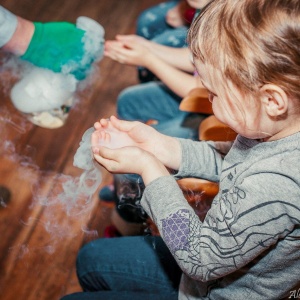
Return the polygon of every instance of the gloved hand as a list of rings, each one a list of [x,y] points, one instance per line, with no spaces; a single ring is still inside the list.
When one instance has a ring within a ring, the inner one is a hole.
[[[40,67],[49,69],[55,72],[61,72],[74,75],[76,79],[81,80],[85,78],[93,62],[97,58],[92,55],[86,56],[84,46],[84,39],[85,31],[77,28],[74,24],[66,22],[56,22],[42,23],[34,22],[35,27],[35,31],[27,50],[25,54],[21,56],[21,59],[28,61],[37,66]]]

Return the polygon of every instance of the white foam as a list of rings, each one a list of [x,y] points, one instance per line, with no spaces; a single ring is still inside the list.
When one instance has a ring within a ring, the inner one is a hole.
[[[48,69],[33,67],[20,81],[15,84],[11,91],[11,99],[15,107],[23,113],[29,113],[38,112],[60,108],[64,104],[70,103],[76,88],[77,81],[74,76],[60,73],[55,73]]]
[[[104,50],[104,37],[105,31],[103,27],[99,23],[92,19],[84,16],[82,16],[76,19],[76,27],[85,31],[86,32],[83,38],[84,45],[85,49],[85,54],[83,58],[82,63],[84,64],[90,60],[90,57],[96,61],[100,61],[102,59]]]

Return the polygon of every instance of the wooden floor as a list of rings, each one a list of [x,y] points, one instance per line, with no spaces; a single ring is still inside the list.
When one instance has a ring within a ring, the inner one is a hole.
[[[22,115],[15,110],[10,101],[9,92],[12,85],[12,71],[1,64],[0,81],[0,131],[1,135],[0,152],[0,185],[8,187],[13,195],[7,206],[0,204],[0,300],[7,300],[48,300],[55,300],[66,294],[80,290],[75,273],[75,261],[78,250],[86,242],[102,236],[104,227],[109,223],[111,208],[99,203],[96,192],[86,204],[85,199],[64,202],[58,197],[63,183],[67,181],[74,182],[83,171],[73,166],[73,158],[85,130],[91,127],[96,119],[109,116],[115,113],[117,95],[124,88],[137,82],[135,68],[121,65],[105,57],[99,64],[99,70],[93,79],[92,83],[77,94],[79,101],[72,110],[65,125],[58,129],[44,129],[33,125]],[[30,20],[43,22],[64,20],[75,23],[77,17],[82,15],[90,17],[102,24],[106,32],[106,39],[113,39],[117,33],[133,33],[135,29],[135,20],[142,10],[161,1],[157,0],[31,0],[2,0],[0,4],[15,13]],[[103,170],[101,187],[111,181],[111,176]]]

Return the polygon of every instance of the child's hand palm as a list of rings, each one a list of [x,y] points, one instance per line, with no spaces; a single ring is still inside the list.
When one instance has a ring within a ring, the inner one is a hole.
[[[152,128],[140,122],[135,122],[121,121],[112,116],[110,120],[102,119],[99,122],[95,123],[95,130],[92,136],[92,145],[95,159],[110,172],[115,173],[131,173],[142,174],[149,165],[149,162],[157,160],[153,154],[155,142],[154,144],[156,131]]]
[[[154,149],[155,141],[157,134],[156,130],[151,127],[144,124],[140,122],[132,122],[122,121],[112,116],[110,121],[103,119],[99,122],[95,123],[95,131],[92,136],[92,144],[93,148],[97,148],[99,146],[103,146],[111,149],[115,149],[130,146],[138,147],[154,154]]]

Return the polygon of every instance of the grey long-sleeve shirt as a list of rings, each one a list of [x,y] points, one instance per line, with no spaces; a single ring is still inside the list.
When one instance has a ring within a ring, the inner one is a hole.
[[[146,188],[141,203],[145,210],[158,226],[160,233],[183,272],[178,299],[256,299],[280,299],[299,287],[300,279],[300,132],[289,137],[276,141],[263,143],[238,136],[225,159],[218,149],[225,148],[223,143],[199,142],[180,140],[182,149],[182,162],[177,177],[195,176],[213,180],[219,179],[220,190],[202,223],[185,199],[173,176],[166,176],[153,181]]]
[[[6,44],[11,38],[16,29],[17,25],[17,20],[16,16],[4,8],[5,7],[0,6],[0,48]]]

